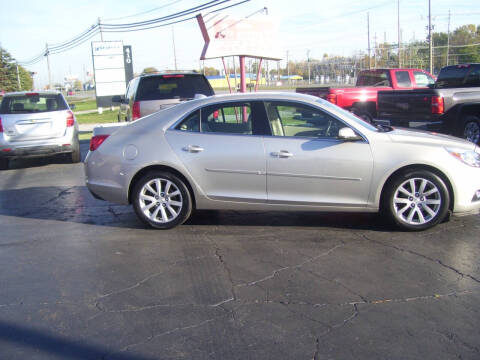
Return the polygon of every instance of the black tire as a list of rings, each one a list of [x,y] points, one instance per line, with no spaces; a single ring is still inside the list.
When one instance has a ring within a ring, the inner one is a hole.
[[[393,225],[403,230],[412,231],[418,231],[425,230],[434,226],[441,222],[447,217],[449,208],[450,196],[448,189],[444,182],[439,176],[432,172],[427,170],[412,170],[403,172],[387,183],[382,199],[381,209]],[[413,190],[411,183],[413,179]]]
[[[190,217],[192,210],[192,199],[189,191],[185,183],[178,177],[168,172],[156,171],[152,171],[143,176],[134,186],[132,194],[132,203],[135,211],[140,220],[146,224],[158,229],[167,229],[172,228],[183,223]],[[160,180],[160,191],[158,191],[156,180]],[[164,192],[168,185],[169,181],[171,184],[167,194]],[[147,184],[149,184],[153,191],[147,190]],[[172,209],[177,214],[173,215]],[[153,200],[144,199],[147,197]],[[181,205],[175,205],[181,202]],[[179,194],[175,195],[178,190]],[[144,198],[142,201],[142,194]]]
[[[79,141],[75,141],[72,152],[70,155],[70,159],[72,163],[78,163],[81,161],[81,157],[80,146]]]
[[[373,122],[373,117],[369,112],[365,110],[361,110],[353,109],[353,111],[352,112],[365,121],[370,124],[374,123]]]
[[[7,158],[0,158],[0,170],[8,170],[9,166],[9,159]]]
[[[480,120],[477,116],[471,115],[469,115],[464,118],[463,125],[463,127],[461,136],[465,139],[474,143],[479,144],[480,144]]]

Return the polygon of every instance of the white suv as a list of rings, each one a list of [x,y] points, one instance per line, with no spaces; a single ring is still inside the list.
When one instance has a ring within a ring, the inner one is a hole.
[[[74,115],[61,93],[57,92],[15,92],[5,94],[0,105],[0,169],[8,169],[9,159],[17,157],[39,157],[63,153],[70,154],[72,163],[80,162],[80,152],[78,136],[78,125]]]

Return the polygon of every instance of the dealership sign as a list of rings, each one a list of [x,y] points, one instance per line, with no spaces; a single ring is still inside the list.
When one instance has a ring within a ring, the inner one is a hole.
[[[124,60],[124,47],[122,41],[105,41],[103,42],[92,42],[92,52],[93,64],[97,102],[97,106],[110,106],[112,96],[125,94],[126,84]]]

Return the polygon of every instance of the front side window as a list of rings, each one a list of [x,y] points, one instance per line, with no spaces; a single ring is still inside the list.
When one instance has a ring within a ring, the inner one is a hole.
[[[302,137],[309,138],[337,138],[339,129],[346,126],[340,121],[329,114],[319,109],[302,104],[287,102],[266,102],[265,106],[269,121],[272,135],[277,136]]]
[[[395,77],[397,81],[397,85],[400,87],[412,87],[412,86],[408,71],[396,71],[395,73]]]
[[[426,87],[430,84],[432,84],[436,81],[431,77],[426,74],[426,73],[419,71],[414,71],[414,75],[415,81],[418,87]]]

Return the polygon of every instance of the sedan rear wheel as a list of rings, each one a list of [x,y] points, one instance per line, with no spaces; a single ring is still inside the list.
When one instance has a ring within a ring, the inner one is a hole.
[[[446,216],[448,212],[449,199],[449,194],[445,184],[441,178],[435,174],[429,171],[414,171],[401,174],[399,177],[389,184],[384,201],[383,207],[395,225],[406,230],[424,230],[434,226],[443,220]]]
[[[172,174],[164,172],[151,172],[140,179],[135,186],[134,190],[133,205],[137,215],[143,222],[153,227],[161,229],[166,229],[171,228],[180,224],[187,220],[191,213],[192,207],[192,203],[190,194],[186,186],[181,179]]]

